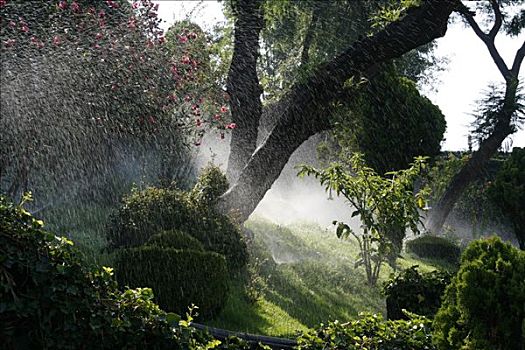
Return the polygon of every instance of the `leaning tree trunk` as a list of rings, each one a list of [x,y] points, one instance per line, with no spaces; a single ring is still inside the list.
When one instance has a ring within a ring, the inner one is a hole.
[[[490,136],[481,143],[479,148],[462,168],[452,179],[445,191],[432,210],[425,226],[428,232],[439,234],[449,214],[458,200],[469,185],[479,178],[482,169],[496,152],[506,138],[516,130],[512,125],[512,119],[517,109],[516,96],[519,83],[519,72],[525,53],[525,42],[516,53],[512,67],[508,68],[496,48],[494,42],[496,36],[502,24],[502,14],[497,1],[493,0],[491,2],[495,17],[494,25],[488,34],[484,33],[473,18],[473,13],[463,6],[460,11],[473,29],[477,36],[483,41],[500,72],[505,80],[506,86],[503,104],[497,118],[496,124]]]
[[[446,31],[448,18],[454,9],[458,8],[458,0],[428,0],[419,7],[410,11],[400,20],[392,23],[373,35],[359,40],[337,57],[314,70],[308,79],[301,83],[296,83],[280,102],[276,110],[280,114],[274,127],[263,143],[259,146],[242,171],[237,182],[222,196],[218,204],[219,209],[225,212],[236,211],[240,220],[245,221],[255,208],[277,178],[295,149],[311,136],[329,127],[328,116],[324,111],[341,91],[345,82],[351,77],[369,73],[379,64],[400,56],[405,53],[444,35]]]
[[[262,91],[259,82],[256,69],[257,59],[259,55],[259,35],[263,25],[262,0],[240,0],[233,5],[236,12],[234,50],[227,80],[227,89],[230,99],[232,121],[237,125],[232,131],[232,136],[230,144],[230,152],[227,171],[227,176],[230,183],[235,183],[240,173],[254,151],[256,147],[258,127],[262,111],[262,104],[260,98]]]

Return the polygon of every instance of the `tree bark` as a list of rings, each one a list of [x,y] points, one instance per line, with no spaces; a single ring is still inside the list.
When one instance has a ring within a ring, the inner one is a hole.
[[[230,183],[235,183],[242,169],[256,148],[258,126],[262,111],[262,104],[260,97],[262,93],[257,74],[256,67],[259,54],[259,34],[263,27],[262,0],[240,0],[234,3],[234,11],[236,11],[234,50],[227,80],[227,90],[229,95],[232,120],[236,125],[232,132],[227,172],[227,176]]]
[[[432,210],[425,225],[427,230],[435,234],[439,234],[447,218],[457,201],[469,185],[478,178],[482,169],[496,152],[506,137],[516,131],[512,124],[512,118],[516,111],[516,95],[519,82],[519,71],[525,55],[525,42],[516,53],[512,67],[508,68],[494,45],[494,39],[502,24],[502,14],[496,0],[492,0],[491,4],[495,14],[495,22],[489,33],[485,34],[474,20],[473,15],[466,7],[462,7],[460,11],[479,38],[483,41],[506,83],[506,87],[503,105],[497,118],[497,122],[490,136],[481,142],[479,149],[474,153],[464,166],[452,179],[442,196]]]
[[[400,20],[390,24],[372,36],[362,38],[333,60],[321,65],[303,82],[296,83],[280,102],[274,113],[279,113],[276,124],[265,140],[256,150],[242,171],[237,181],[221,198],[218,204],[219,210],[227,213],[233,211],[242,222],[246,220],[277,178],[294,150],[312,135],[329,127],[328,117],[326,110],[342,90],[344,84],[349,78],[365,74],[381,63],[400,56],[409,51],[444,35],[446,31],[448,18],[459,2],[455,0],[428,0],[419,7],[411,10]]]

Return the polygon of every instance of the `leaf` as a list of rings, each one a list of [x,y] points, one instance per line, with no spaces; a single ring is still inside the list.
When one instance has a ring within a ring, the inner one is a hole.
[[[181,316],[175,313],[171,312],[170,312],[166,314],[166,320],[170,325],[175,326],[181,321]]]

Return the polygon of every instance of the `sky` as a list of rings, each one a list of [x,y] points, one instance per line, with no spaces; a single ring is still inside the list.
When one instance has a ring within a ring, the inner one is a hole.
[[[448,151],[467,150],[467,137],[470,123],[474,120],[471,114],[475,109],[475,103],[491,83],[504,85],[504,81],[490,56],[486,47],[470,28],[457,21],[450,25],[445,36],[437,40],[436,54],[449,60],[445,71],[438,75],[439,82],[432,89],[424,88],[422,92],[435,104],[439,106],[446,118],[447,128],[442,146],[443,150]],[[225,20],[220,3],[215,1],[153,1],[159,4],[159,16],[164,21],[163,28],[167,29],[174,21],[184,19],[193,11],[191,18],[204,29],[210,29],[215,24]],[[517,37],[510,38],[500,33],[496,39],[496,45],[507,65],[511,66],[515,53],[525,39],[525,32]],[[520,130],[512,136],[512,146],[519,147],[525,147],[525,130]],[[525,80],[525,68],[521,68],[520,80]]]

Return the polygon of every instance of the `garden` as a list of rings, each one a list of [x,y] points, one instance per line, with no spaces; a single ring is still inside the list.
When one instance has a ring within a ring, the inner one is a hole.
[[[4,349],[212,349],[525,350],[525,147],[506,147],[511,139],[519,144],[525,118],[520,71],[525,54],[525,9],[519,0],[489,1],[472,4],[460,1],[313,1],[225,0],[218,5],[225,20],[205,29],[191,13],[164,29],[163,2],[144,0],[67,0],[43,2],[0,0],[0,343]],[[425,93],[425,85],[439,90],[438,76],[448,63],[437,56],[437,40],[459,22],[480,41],[503,83],[471,88],[484,91],[473,110],[467,149],[446,152],[442,146],[451,119]],[[497,35],[521,42],[508,66],[494,42]]]

